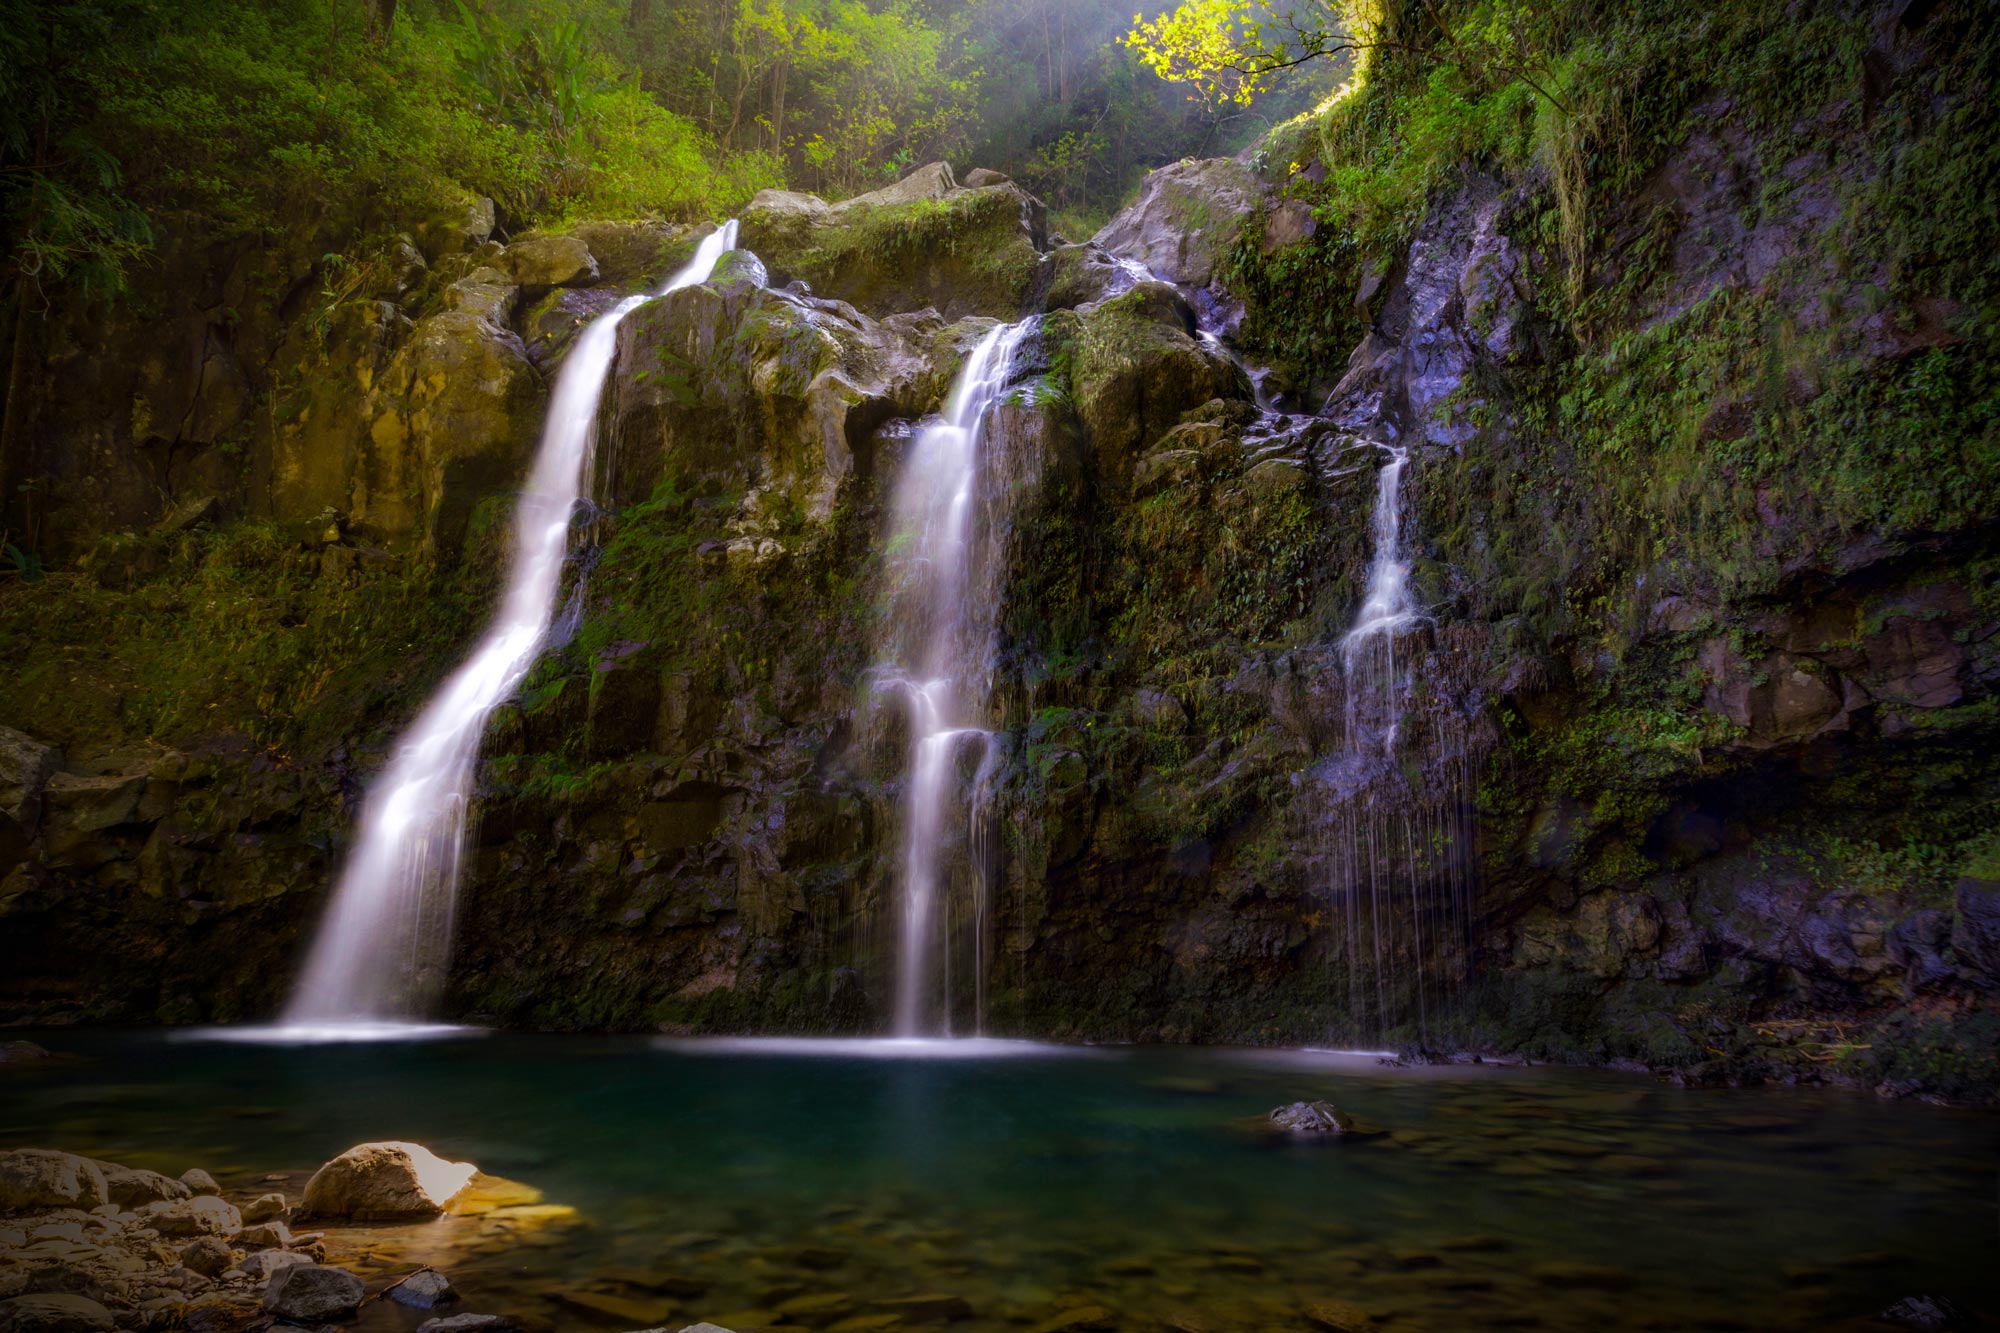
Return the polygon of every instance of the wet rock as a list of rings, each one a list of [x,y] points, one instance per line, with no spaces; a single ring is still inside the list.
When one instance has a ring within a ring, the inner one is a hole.
[[[529,237],[508,246],[495,265],[517,284],[530,289],[590,285],[598,280],[600,270],[587,244],[577,235]]]
[[[949,319],[975,313],[1009,320],[1019,316],[1040,275],[1040,251],[1047,241],[1042,204],[1010,182],[975,188],[960,186],[944,163],[933,163],[882,189],[834,205],[796,192],[765,191],[752,200],[741,218],[741,244],[765,259],[776,283],[803,279],[817,295],[847,302],[876,317],[932,307]]]
[[[0,1302],[0,1333],[106,1333],[115,1327],[111,1312],[98,1302],[83,1296],[70,1294],[38,1294],[19,1296]]]
[[[31,836],[39,825],[43,791],[59,767],[61,755],[54,748],[10,727],[0,727],[0,811],[14,819]]]
[[[1899,1301],[1881,1312],[1878,1318],[1885,1323],[1926,1333],[1972,1326],[1972,1322],[1954,1302],[1941,1297],[1917,1295]]]
[[[293,1245],[293,1238],[284,1222],[267,1222],[248,1226],[235,1235],[236,1242],[247,1249],[285,1249]]]
[[[1035,1326],[1032,1333],[1105,1333],[1118,1327],[1118,1320],[1114,1311],[1099,1305],[1084,1305],[1063,1311]]]
[[[448,1162],[420,1145],[395,1140],[357,1145],[321,1167],[308,1182],[299,1209],[299,1218],[390,1220],[438,1215],[471,1180],[477,1169],[472,1164]]]
[[[284,1194],[274,1192],[261,1195],[242,1208],[245,1224],[253,1224],[274,1220],[282,1220],[288,1211],[288,1204]]]
[[[300,1321],[315,1321],[347,1317],[358,1308],[366,1292],[359,1278],[341,1269],[305,1263],[286,1268],[274,1276],[267,1287],[262,1304],[266,1311],[285,1319]]]
[[[189,1237],[207,1234],[226,1235],[241,1231],[242,1222],[239,1210],[218,1197],[209,1195],[182,1201],[164,1201],[147,1205],[139,1212],[145,1223],[167,1237]]]
[[[1109,252],[1136,260],[1172,283],[1190,287],[1207,287],[1216,281],[1220,269],[1248,217],[1261,211],[1265,188],[1252,169],[1232,158],[1181,161],[1149,174],[1135,203],[1100,230],[1093,240]]]
[[[0,1154],[0,1213],[59,1208],[90,1209],[109,1201],[106,1182],[99,1166],[92,1160],[53,1150],[23,1149]]]
[[[98,1165],[103,1174],[110,1202],[128,1208],[136,1208],[153,1202],[189,1199],[193,1193],[187,1184],[154,1171],[130,1168],[113,1163],[98,1161]]]
[[[2000,882],[1965,878],[1956,881],[1954,896],[1957,918],[1951,937],[1953,947],[1964,962],[1968,963],[1990,982],[2000,983]]]
[[[390,1288],[387,1292],[389,1299],[403,1305],[418,1309],[431,1309],[458,1299],[458,1294],[445,1275],[434,1270],[422,1270]]]
[[[57,1058],[53,1053],[33,1042],[22,1040],[0,1041],[0,1066],[15,1066],[46,1063]]]
[[[241,1270],[254,1281],[267,1282],[278,1273],[288,1268],[313,1262],[308,1256],[281,1250],[267,1250],[250,1254],[240,1263]]]
[[[1267,1116],[1272,1127],[1296,1135],[1340,1135],[1350,1133],[1355,1127],[1355,1122],[1331,1103],[1322,1101],[1298,1102],[1276,1108]]]
[[[234,1254],[228,1243],[215,1236],[203,1236],[181,1248],[179,1258],[183,1267],[202,1276],[212,1278],[231,1267],[234,1261]]]
[[[1053,345],[1071,348],[1071,389],[1079,415],[1088,431],[1100,474],[1121,484],[1131,475],[1134,460],[1193,409],[1217,398],[1248,398],[1249,386],[1241,371],[1226,358],[1207,349],[1192,336],[1193,315],[1175,291],[1161,283],[1142,283],[1089,311],[1051,316],[1045,324],[1045,338]]]

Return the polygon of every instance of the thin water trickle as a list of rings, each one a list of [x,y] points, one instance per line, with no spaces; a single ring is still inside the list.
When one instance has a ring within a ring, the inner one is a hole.
[[[950,391],[941,418],[925,426],[914,439],[895,494],[890,548],[896,588],[885,625],[884,679],[898,684],[910,710],[912,752],[905,797],[904,848],[893,1031],[905,1037],[950,1031],[951,998],[947,979],[950,916],[943,899],[948,876],[944,857],[960,783],[957,756],[967,743],[990,748],[990,734],[980,728],[987,712],[994,628],[992,600],[979,592],[993,583],[991,567],[998,557],[990,526],[975,524],[991,410],[1004,394],[1016,350],[1029,325],[997,325],[973,348]],[[984,991],[983,957],[975,962],[975,1010]],[[973,910],[983,916],[984,892],[975,888]],[[975,947],[983,947],[983,925],[974,922]]]
[[[479,742],[489,713],[516,689],[547,641],[568,548],[572,514],[589,485],[598,410],[622,318],[652,297],[640,294],[620,302],[584,329],[562,367],[531,474],[517,504],[513,559],[499,609],[482,640],[402,736],[390,765],[368,794],[357,843],[338,883],[283,1021],[287,1025],[320,1029],[419,1017],[441,986],[449,955],[456,888]],[[694,256],[656,295],[705,281],[736,238],[737,224],[730,220],[703,241]]]

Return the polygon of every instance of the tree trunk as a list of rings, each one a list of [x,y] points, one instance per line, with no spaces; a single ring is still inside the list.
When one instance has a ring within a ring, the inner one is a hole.
[[[387,42],[391,31],[397,7],[398,0],[368,0],[369,29],[371,37],[379,45]]]
[[[32,354],[31,281],[24,276],[15,279],[16,317],[3,407],[0,411],[0,525],[15,534],[13,541],[24,550],[32,550],[36,544],[38,498],[32,488],[33,472],[28,422]]]

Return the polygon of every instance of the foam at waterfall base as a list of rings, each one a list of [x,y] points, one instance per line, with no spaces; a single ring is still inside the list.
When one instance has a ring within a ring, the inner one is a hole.
[[[773,1037],[664,1037],[655,1039],[654,1046],[681,1054],[709,1055],[792,1056],[908,1060],[986,1060],[1030,1057],[1065,1058],[1103,1053],[1099,1048],[994,1038],[892,1037],[858,1038]]]
[[[383,1021],[359,1021],[347,1023],[336,1022],[204,1027],[171,1032],[170,1041],[213,1042],[291,1046],[360,1043],[424,1042],[484,1036],[487,1029],[470,1026]]]

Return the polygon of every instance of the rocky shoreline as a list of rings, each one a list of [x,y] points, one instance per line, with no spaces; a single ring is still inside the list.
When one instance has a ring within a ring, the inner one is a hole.
[[[447,1275],[426,1264],[374,1283],[329,1260],[326,1231],[291,1230],[308,1219],[335,1225],[526,1211],[548,1213],[536,1191],[438,1158],[416,1144],[360,1144],[315,1171],[296,1203],[272,1186],[292,1179],[281,1172],[227,1194],[208,1171],[191,1167],[178,1176],[51,1149],[19,1149],[0,1154],[0,1329],[8,1333],[102,1333],[115,1329],[180,1329],[218,1333],[277,1327],[318,1328],[328,1320],[350,1320],[371,1304],[384,1301],[435,1314],[418,1325],[419,1333],[531,1329],[539,1324],[510,1315],[465,1311]]]

